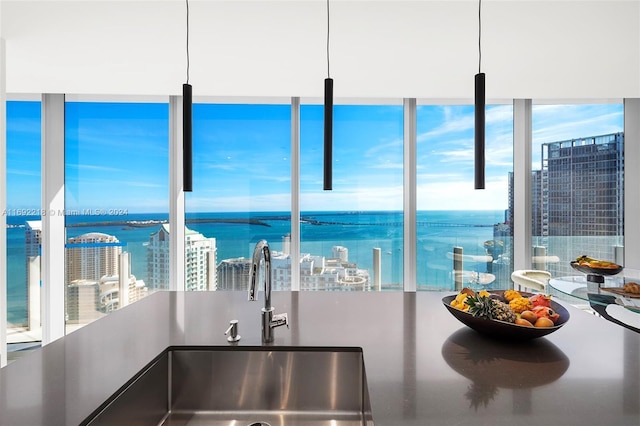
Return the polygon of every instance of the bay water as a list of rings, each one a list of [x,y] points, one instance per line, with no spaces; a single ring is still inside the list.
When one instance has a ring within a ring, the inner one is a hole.
[[[333,246],[347,247],[348,260],[363,269],[368,269],[372,278],[373,248],[380,248],[382,258],[381,269],[383,289],[401,289],[403,281],[403,213],[399,211],[364,211],[330,212],[301,212],[301,253],[331,257]],[[418,287],[453,288],[451,252],[455,246],[463,247],[465,255],[486,255],[485,241],[493,240],[493,225],[504,222],[504,211],[417,211],[417,267]],[[266,239],[273,250],[283,251],[282,238],[291,232],[290,212],[238,212],[234,213],[190,213],[186,215],[187,227],[208,237],[216,239],[217,261],[230,258],[251,257],[255,243],[261,239]],[[139,213],[115,216],[95,215],[66,215],[67,239],[90,232],[99,232],[116,236],[124,245],[123,249],[131,253],[132,272],[138,279],[147,280],[147,246],[150,235],[158,230],[161,222],[168,219],[168,213],[148,214]],[[16,326],[27,322],[27,307],[25,231],[24,225],[27,220],[39,220],[39,217],[7,216],[7,274],[8,322]],[[469,267],[479,272],[486,272],[487,265],[481,263]]]

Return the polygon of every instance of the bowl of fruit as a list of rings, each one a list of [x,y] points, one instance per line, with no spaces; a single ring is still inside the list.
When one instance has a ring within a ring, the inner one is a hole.
[[[574,260],[570,262],[571,267],[576,270],[586,274],[607,275],[615,275],[619,273],[623,270],[623,266],[617,264],[613,262],[596,259],[585,255],[581,255]]]
[[[550,295],[521,292],[514,290],[497,290],[476,292],[468,288],[464,288],[459,293],[444,297],[442,301],[444,305],[454,317],[467,326],[482,334],[498,339],[519,340],[527,340],[541,337],[557,331],[569,320],[570,314],[563,306],[552,300]]]

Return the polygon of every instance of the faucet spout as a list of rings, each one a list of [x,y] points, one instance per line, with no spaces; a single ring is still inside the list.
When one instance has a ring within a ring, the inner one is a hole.
[[[259,288],[258,282],[260,266],[264,263],[264,277],[265,305],[262,311],[262,343],[268,343],[273,342],[274,338],[273,329],[280,326],[285,325],[288,327],[288,317],[286,313],[275,315],[274,313],[275,309],[271,306],[271,254],[269,246],[266,240],[261,240],[255,246],[252,260],[250,282],[248,293],[248,301],[256,301]]]
[[[259,288],[257,287],[257,283],[259,276],[259,272],[261,261],[264,260],[264,274],[265,310],[271,309],[271,254],[269,246],[266,240],[261,240],[256,245],[254,249],[251,270],[251,275],[248,299],[250,301],[256,301]]]

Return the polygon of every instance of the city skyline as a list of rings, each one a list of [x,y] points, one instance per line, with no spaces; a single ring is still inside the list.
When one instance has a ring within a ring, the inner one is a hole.
[[[66,110],[66,209],[125,210],[131,213],[160,213],[168,211],[168,104],[68,102]],[[194,109],[194,192],[185,194],[187,212],[289,211],[290,207],[290,107],[286,105],[196,105]],[[338,105],[335,110],[334,150],[334,191],[322,191],[322,106],[304,104],[301,109],[301,143],[300,166],[301,209],[306,211],[375,210],[402,210],[402,106]],[[473,106],[437,105],[419,105],[418,109],[417,188],[419,210],[493,210],[507,208],[508,172],[513,170],[512,105],[487,106],[486,191],[473,190]],[[37,209],[40,205],[40,102],[9,101],[7,107],[7,210],[20,208]],[[596,105],[534,105],[532,169],[540,168],[540,144],[621,131],[623,127],[623,104],[600,104]]]

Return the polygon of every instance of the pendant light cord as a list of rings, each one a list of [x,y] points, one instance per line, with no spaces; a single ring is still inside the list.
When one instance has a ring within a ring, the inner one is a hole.
[[[478,66],[478,73],[481,73],[481,62],[482,58],[481,43],[481,32],[482,34],[481,27],[481,12],[482,0],[479,0],[478,15],[478,49],[479,53]]]
[[[329,0],[327,0],[326,4],[327,14],[327,38],[326,42],[327,58],[327,77],[330,78],[330,57],[329,53],[330,29],[330,15]]]
[[[189,81],[190,62],[189,53],[189,0],[185,0],[186,4],[186,82],[188,85]]]

